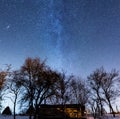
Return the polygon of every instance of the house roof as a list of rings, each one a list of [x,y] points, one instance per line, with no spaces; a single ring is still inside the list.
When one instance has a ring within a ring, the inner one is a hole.
[[[43,104],[42,103],[41,108],[60,108],[64,107],[69,108],[81,108],[81,105],[79,104],[71,104],[59,105],[49,105]]]

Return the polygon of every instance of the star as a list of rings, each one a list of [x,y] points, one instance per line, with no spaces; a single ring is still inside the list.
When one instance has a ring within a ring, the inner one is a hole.
[[[9,29],[10,27],[10,25],[8,25],[7,24],[6,29]]]

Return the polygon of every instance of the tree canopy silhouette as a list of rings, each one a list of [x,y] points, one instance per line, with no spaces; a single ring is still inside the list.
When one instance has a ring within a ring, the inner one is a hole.
[[[12,115],[12,113],[9,106],[8,106],[3,110],[2,114],[8,115]]]

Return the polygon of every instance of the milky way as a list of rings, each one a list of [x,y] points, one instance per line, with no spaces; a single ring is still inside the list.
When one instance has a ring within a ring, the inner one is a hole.
[[[63,1],[61,0],[62,1],[57,1],[51,0],[49,6],[50,11],[49,16],[50,21],[51,25],[50,30],[48,31],[51,37],[50,38],[51,42],[54,43],[55,43],[54,48],[54,53],[56,54],[54,54],[57,60],[58,63],[59,61],[59,66],[63,65],[62,64],[62,59],[63,59],[61,50],[62,48],[61,44],[63,39],[62,38],[62,33],[63,29],[62,22],[62,17]],[[55,41],[52,41],[53,40]]]

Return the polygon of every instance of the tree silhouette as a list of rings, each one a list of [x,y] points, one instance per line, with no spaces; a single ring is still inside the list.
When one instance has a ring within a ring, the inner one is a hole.
[[[110,73],[105,71],[103,67],[102,67],[98,69],[93,72],[88,78],[90,85],[90,86],[92,90],[92,96],[94,96],[94,98],[92,97],[95,102],[96,100],[97,110],[100,110],[101,116],[103,113],[103,104],[106,103],[109,107],[111,113],[112,111],[112,113],[115,118],[115,114],[112,106],[112,101],[114,101],[116,97],[120,96],[119,95],[119,91],[117,89],[117,85],[119,81],[118,75],[119,75],[117,71],[116,70],[112,70]]]
[[[115,87],[117,87],[116,83],[117,85],[119,80],[118,75],[119,75],[117,71],[115,70],[111,71],[110,73],[106,73],[106,74],[102,80],[101,88],[102,86],[104,97],[105,95],[106,103],[108,104],[110,111],[113,115],[115,118],[115,113],[112,105],[112,101],[116,99],[115,98],[119,96],[119,92],[117,88]],[[104,72],[106,72],[105,70]]]
[[[5,84],[7,75],[7,71],[1,71],[0,74],[0,111],[2,107],[2,105],[1,101],[2,101],[5,94],[4,91]]]
[[[91,88],[91,96],[92,100],[96,101],[96,103],[97,109],[96,110],[98,111],[98,115],[99,113],[102,117],[103,113],[103,110],[102,112],[104,101],[106,100],[104,100],[101,86],[102,82],[102,77],[103,79],[106,74],[106,72],[103,72],[103,68],[102,68],[95,70],[92,74],[91,73],[89,77],[88,75],[88,78],[89,84]]]
[[[2,114],[9,115],[13,114],[12,113],[8,105],[3,111]]]
[[[71,101],[75,103],[80,105],[81,107],[80,106],[81,110],[81,115],[84,116],[85,106],[88,102],[89,96],[89,91],[87,86],[84,80],[80,79],[79,77],[77,78],[74,76],[71,81],[70,84],[71,97]]]
[[[13,103],[13,108],[14,106],[13,111],[14,119],[16,118],[16,106],[18,99],[18,98],[21,93],[20,90],[21,92],[21,82],[20,78],[21,80],[20,73],[19,71],[13,71],[8,73],[10,74],[6,84],[5,91],[6,89],[6,93],[10,93],[9,94],[13,96],[11,97],[12,96],[7,96],[7,98],[9,98]]]
[[[50,68],[45,65],[45,62],[41,62],[39,58],[31,59],[33,58],[27,58],[25,61],[25,62],[21,69],[22,80],[21,81],[23,86],[25,90],[23,95],[23,99],[22,100],[26,102],[27,100],[29,107],[33,107],[35,108],[34,119],[36,119],[38,114],[39,114],[39,110],[41,103],[51,96],[55,95],[57,86],[56,88],[55,83],[56,85],[59,79],[59,76],[56,71],[52,71]],[[30,119],[32,115],[30,113]]]

